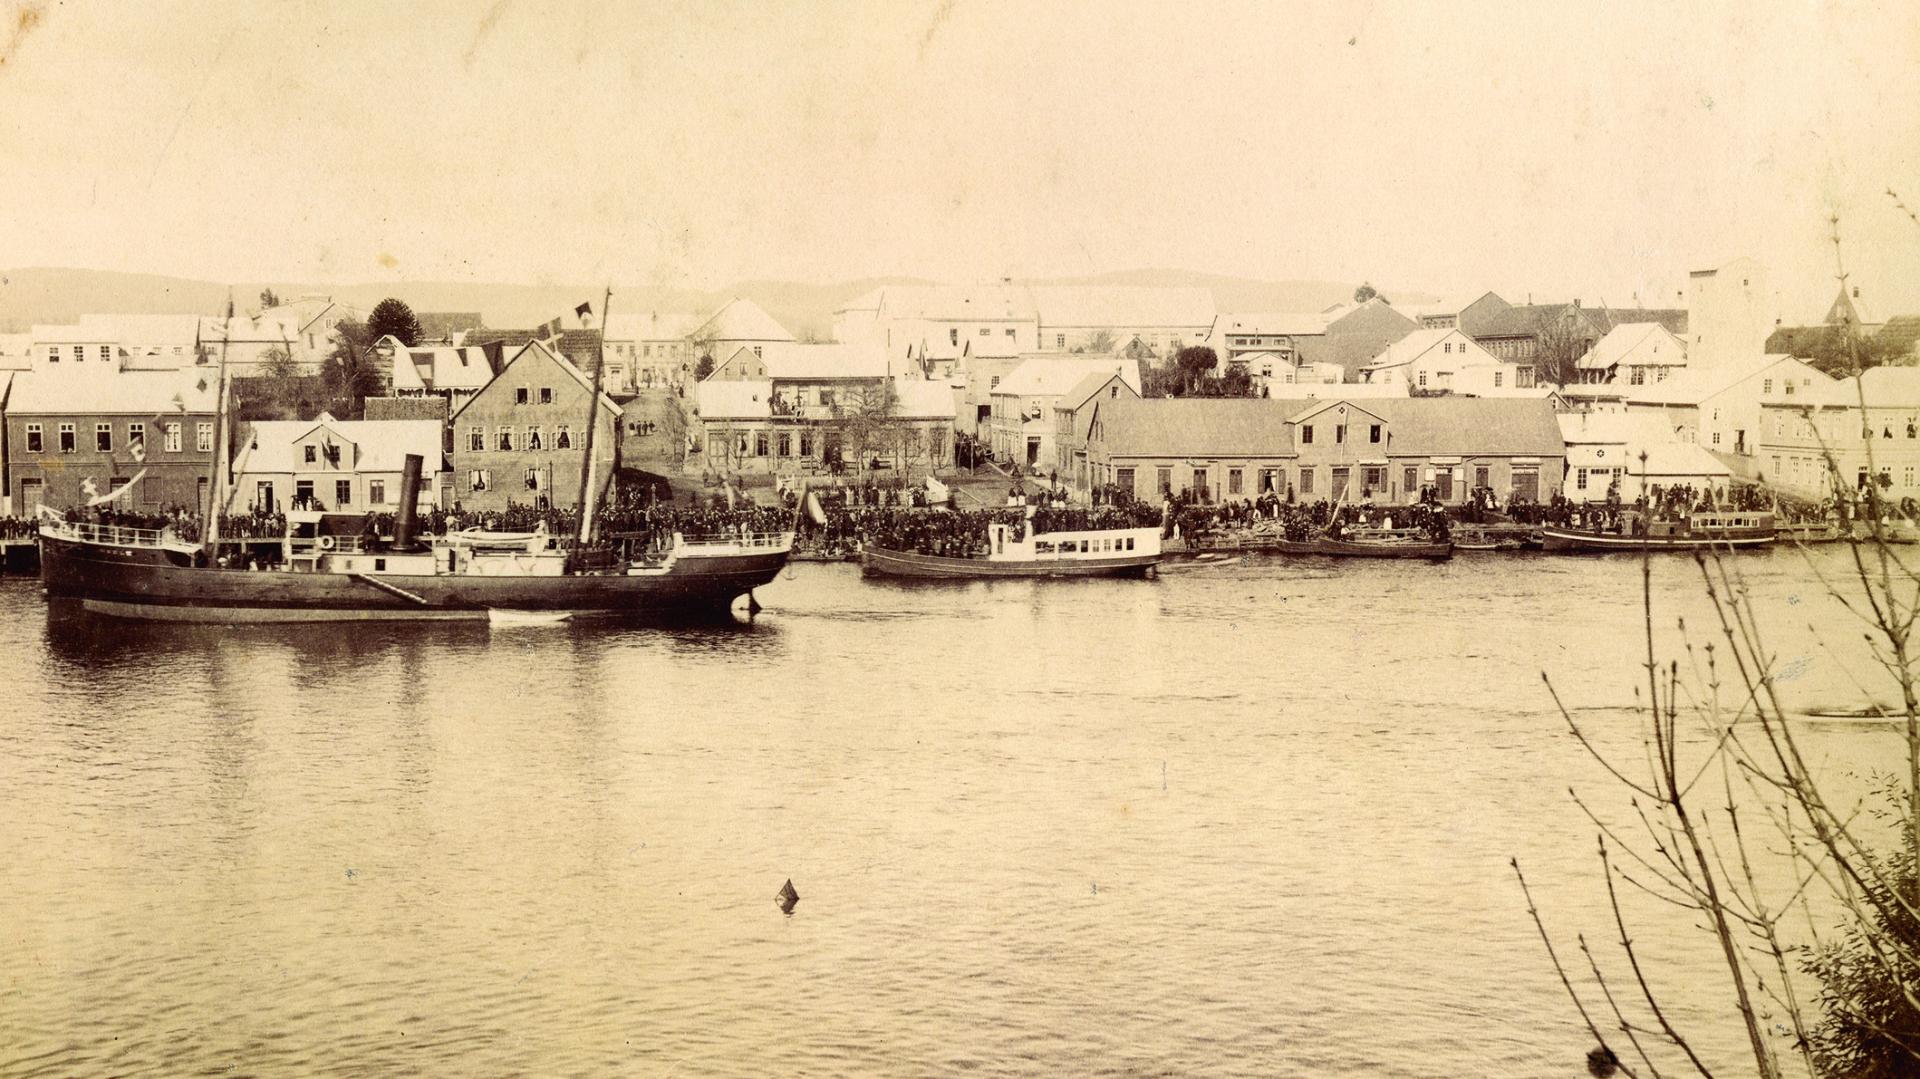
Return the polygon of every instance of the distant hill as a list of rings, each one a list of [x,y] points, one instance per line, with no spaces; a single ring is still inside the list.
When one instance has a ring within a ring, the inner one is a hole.
[[[69,322],[84,313],[218,313],[229,295],[227,285],[165,276],[63,268],[25,268],[0,272],[0,332],[20,332],[37,323]],[[533,326],[587,301],[599,306],[603,286],[535,285],[447,282],[329,285],[274,282],[234,284],[231,291],[238,309],[257,307],[260,290],[269,286],[284,299],[320,293],[367,310],[388,296],[397,296],[418,311],[479,311],[490,328]],[[736,295],[754,300],[800,338],[829,336],[834,309],[876,286],[931,284],[920,278],[886,276],[823,285],[769,280],[743,281],[723,290],[615,286],[614,313],[710,311]],[[1354,285],[1320,281],[1266,281],[1181,270],[1141,269],[1087,276],[1022,281],[1036,285],[1121,285],[1210,288],[1222,311],[1316,310],[1351,298]],[[1431,296],[1382,290],[1399,303],[1426,302]]]

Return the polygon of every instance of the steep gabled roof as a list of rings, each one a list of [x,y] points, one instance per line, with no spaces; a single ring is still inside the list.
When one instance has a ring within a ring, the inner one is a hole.
[[[697,328],[691,336],[695,338],[720,341],[744,340],[751,341],[795,341],[794,337],[759,305],[748,299],[736,297],[725,304]]]
[[[1576,361],[1576,368],[1588,370],[1606,370],[1617,365],[1630,355],[1644,348],[1650,353],[1666,350],[1660,362],[1679,365],[1685,362],[1685,344],[1658,322],[1618,323],[1600,339],[1589,352]]]
[[[1364,369],[1370,371],[1402,366],[1410,363],[1431,351],[1449,338],[1458,337],[1463,345],[1461,355],[1468,356],[1463,347],[1470,344],[1479,355],[1472,358],[1479,362],[1497,362],[1494,358],[1458,328],[1433,328],[1417,330],[1387,345]]]
[[[549,361],[577,383],[582,389],[592,393],[593,381],[564,356],[555,353],[541,342],[533,340],[522,347],[503,363],[498,374],[488,382],[487,387],[506,377],[514,366],[523,361],[539,363],[542,359]],[[625,410],[603,391],[599,397],[599,404],[616,417],[623,415]],[[467,399],[453,415],[449,422],[455,420],[476,401],[485,396],[485,388],[480,392]]]
[[[1104,375],[1118,374],[1137,390],[1140,383],[1139,361],[1109,356],[1095,357],[1073,354],[1043,354],[1025,360],[1011,370],[992,391],[991,395],[1035,396],[1060,395],[1071,389],[1087,375],[1094,372]]]
[[[438,420],[402,419],[343,421],[323,412],[317,419],[302,421],[251,421],[234,466],[235,473],[286,473],[312,470],[294,454],[294,446],[319,429],[327,429],[342,442],[356,446],[357,454],[350,468],[365,472],[401,472],[406,454],[420,454],[428,472],[440,471],[444,459],[443,424]]]

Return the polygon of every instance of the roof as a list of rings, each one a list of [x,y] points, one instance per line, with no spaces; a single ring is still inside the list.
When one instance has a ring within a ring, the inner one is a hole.
[[[104,314],[90,313],[79,316],[80,325],[105,328],[115,335],[121,345],[191,345],[197,343],[201,317],[191,314],[169,315],[139,314]]]
[[[407,348],[401,345],[393,350],[392,383],[395,390],[478,390],[492,380],[494,372],[484,350],[477,346],[436,346]]]
[[[1296,403],[1258,398],[1167,398],[1147,399],[1124,397],[1099,403],[1103,445],[1110,456],[1165,457],[1269,456],[1293,453],[1292,432],[1286,418],[1297,409]]]
[[[1920,342],[1920,315],[1907,315],[1890,318],[1877,334],[1877,339],[1888,344],[1902,355],[1912,352],[1916,344]]]
[[[1782,364],[1791,362],[1819,375],[1821,385],[1831,384],[1831,378],[1794,357],[1781,354],[1764,354],[1745,363],[1724,368],[1690,369],[1671,379],[1629,389],[1626,399],[1629,403],[1697,405],[1745,381]]]
[[[1031,290],[1040,323],[1049,327],[1204,327],[1213,325],[1218,314],[1211,289],[1193,287],[1095,286],[1034,286]]]
[[[1663,347],[1669,350],[1668,356],[1663,362],[1681,364],[1685,363],[1685,344],[1658,322],[1618,323],[1602,337],[1587,354],[1576,361],[1576,368],[1591,370],[1606,370],[1618,365],[1627,357],[1644,346],[1648,348],[1650,355]]]
[[[791,342],[775,342],[762,347],[761,359],[770,378],[792,380],[815,379],[883,378],[891,374],[884,350],[872,345],[840,343],[803,344]]]
[[[946,381],[931,381],[914,378],[894,378],[894,387],[896,399],[895,416],[909,419],[952,419],[956,412],[954,388]]]
[[[720,341],[744,340],[757,341],[793,341],[795,337],[752,300],[736,297],[724,305],[705,321],[689,336]]]
[[[1118,376],[1119,372],[1089,371],[1079,381],[1075,383],[1055,401],[1054,408],[1071,411],[1077,411]],[[1139,396],[1139,390],[1129,384],[1129,389],[1134,396]],[[1123,376],[1122,383],[1126,384]]]
[[[1618,324],[1657,322],[1676,335],[1685,335],[1688,323],[1688,312],[1683,309],[1660,309],[1589,307],[1569,303],[1563,304],[1515,305],[1493,314],[1476,329],[1475,337],[1532,336],[1551,320],[1572,314],[1584,320],[1599,334],[1605,334]]]
[[[75,343],[93,344],[98,343],[113,344],[119,341],[119,334],[113,327],[101,324],[75,323],[71,324],[34,324],[30,332],[34,343],[52,343],[56,344]]]
[[[672,312],[663,313],[657,311],[644,314],[612,314],[605,319],[606,338],[610,341],[658,341],[681,340],[691,336],[705,320],[699,314]]]
[[[449,417],[450,404],[447,398],[435,395],[420,397],[369,397],[364,399],[364,415],[367,420],[414,420],[429,419],[438,424],[444,424]]]
[[[183,405],[188,413],[209,414],[216,410],[217,377],[210,368],[200,367],[183,370],[121,371],[105,369],[20,372],[15,376],[8,406],[9,414],[151,414],[179,411]]]
[[[1258,312],[1220,315],[1214,324],[1214,335],[1230,334],[1307,336],[1325,334],[1327,326],[1327,316],[1316,312]]]
[[[695,384],[695,405],[700,418],[707,421],[726,419],[765,419],[771,416],[770,401],[773,395],[772,383],[768,380],[717,381],[710,379]]]
[[[880,317],[944,321],[1032,321],[1038,317],[1033,295],[1027,287],[1008,284],[958,286],[938,285],[913,285],[887,286],[857,298],[839,310],[878,310]]]
[[[1480,353],[1479,362],[1498,362],[1457,328],[1432,328],[1416,330],[1387,345],[1364,369],[1377,370],[1406,365],[1440,345],[1443,340],[1458,336],[1463,344],[1472,344],[1475,351]]]
[[[325,412],[312,421],[253,421],[248,427],[234,466],[235,473],[290,473],[310,470],[294,451],[295,446],[316,430],[327,429],[343,443],[351,443],[358,449],[351,469],[366,472],[401,472],[406,454],[419,454],[428,465],[428,471],[437,471],[443,459],[443,423],[434,419],[337,420]]]
[[[1139,362],[1110,356],[1088,357],[1082,354],[1049,353],[1026,359],[1012,369],[991,391],[992,395],[1036,396],[1061,395],[1070,390],[1089,373],[1113,374],[1118,373],[1138,392],[1140,384]]]
[[[502,364],[499,374],[493,381],[504,376],[513,365],[530,356],[544,357],[570,377],[584,389],[592,392],[593,382],[576,366],[564,356],[555,353],[541,342],[533,341],[523,346]],[[617,417],[624,414],[624,409],[603,391],[599,398],[600,405]],[[455,418],[482,395],[477,394],[463,403],[454,414]]]

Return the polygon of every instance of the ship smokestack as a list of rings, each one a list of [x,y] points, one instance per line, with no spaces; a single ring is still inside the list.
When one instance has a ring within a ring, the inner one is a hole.
[[[404,550],[413,548],[417,526],[416,517],[416,507],[421,480],[423,460],[420,454],[407,454],[404,459],[400,490],[400,502],[396,513],[394,531],[394,545],[396,549]]]

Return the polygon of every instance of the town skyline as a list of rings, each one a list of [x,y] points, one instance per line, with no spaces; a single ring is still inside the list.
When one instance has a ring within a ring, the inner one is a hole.
[[[1410,5],[1215,6],[1176,15],[1133,5],[1051,10],[1040,20],[1016,7],[970,4],[829,7],[825,11],[581,6],[556,19],[499,3],[404,12],[228,12],[194,6],[104,13],[26,6],[4,46],[8,175],[36,197],[0,209],[12,266],[72,266],[200,279],[359,283],[615,284],[713,291],[744,281],[841,282],[895,276],[950,282],[1090,276],[1156,265],[1261,280],[1353,281],[1441,296],[1476,290],[1621,306],[1669,303],[1692,270],[1750,254],[1768,263],[1789,307],[1812,310],[1836,289],[1828,217],[1838,212],[1852,275],[1882,307],[1920,303],[1920,228],[1887,192],[1918,202],[1919,36],[1875,8],[1566,12],[1521,39],[1501,10],[1447,11]]]

